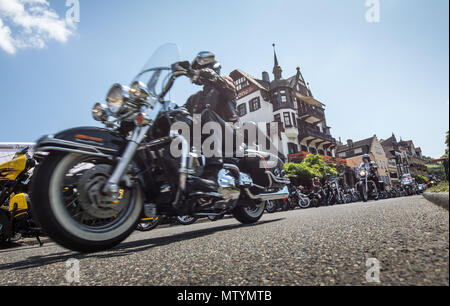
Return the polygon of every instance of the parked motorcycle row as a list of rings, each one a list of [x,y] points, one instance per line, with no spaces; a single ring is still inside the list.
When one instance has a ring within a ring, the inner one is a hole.
[[[266,211],[269,213],[292,210],[298,208],[304,209],[318,207],[369,201],[370,199],[375,201],[387,199],[419,195],[425,191],[426,187],[418,184],[412,179],[410,175],[405,175],[400,186],[386,189],[383,182],[376,183],[370,180],[366,181],[365,177],[360,175],[360,178],[355,188],[351,188],[341,187],[339,177],[335,177],[329,178],[322,188],[312,191],[307,192],[303,186],[297,187],[291,184],[289,187],[290,195],[287,199],[266,202]]]

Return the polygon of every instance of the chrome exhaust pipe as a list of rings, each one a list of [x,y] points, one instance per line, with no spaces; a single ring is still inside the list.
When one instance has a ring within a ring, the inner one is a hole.
[[[284,187],[284,188],[277,192],[273,193],[261,194],[255,195],[251,193],[249,189],[245,190],[250,199],[255,200],[263,201],[280,200],[285,199],[289,197],[289,190],[287,186]]]

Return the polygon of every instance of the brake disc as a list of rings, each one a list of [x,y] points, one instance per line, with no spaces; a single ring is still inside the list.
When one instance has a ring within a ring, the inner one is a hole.
[[[112,166],[108,165],[98,165],[89,170],[84,173],[79,182],[80,196],[80,204],[83,210],[89,215],[94,218],[103,219],[107,219],[115,217],[129,204],[130,197],[129,193],[124,190],[121,191],[121,195],[119,199],[115,199],[111,196],[105,195],[102,191],[110,176],[112,171]]]

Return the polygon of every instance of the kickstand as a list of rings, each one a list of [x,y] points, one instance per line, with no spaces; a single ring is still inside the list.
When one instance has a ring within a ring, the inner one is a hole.
[[[41,248],[43,245],[45,244],[43,243],[38,235],[36,235],[36,238]]]

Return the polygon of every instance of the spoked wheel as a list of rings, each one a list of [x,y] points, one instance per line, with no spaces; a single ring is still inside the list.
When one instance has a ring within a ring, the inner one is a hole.
[[[299,201],[299,207],[303,209],[306,209],[310,207],[311,205],[311,200],[309,198],[305,197],[304,198],[300,198]]]
[[[249,203],[248,207],[238,205],[233,211],[233,216],[240,222],[244,224],[251,224],[255,223],[259,221],[263,215],[266,207],[266,203],[265,202],[261,202],[259,203]]]
[[[113,170],[112,166],[108,160],[90,156],[71,154],[52,153],[43,162],[34,178],[33,191],[33,202],[40,204],[34,206],[36,216],[46,233],[56,242],[65,247],[75,251],[86,252],[95,252],[109,249],[120,243],[132,233],[142,212],[143,202],[140,186],[135,186],[130,189],[121,186],[120,195],[115,198],[103,194],[102,190]]]
[[[154,229],[159,225],[161,221],[161,217],[157,216],[157,217],[146,219],[140,219],[142,220],[138,223],[137,228],[138,231],[145,232],[150,231]]]
[[[266,202],[266,207],[265,207],[267,212],[270,213],[275,213],[277,208],[277,204],[276,201],[272,200]]]
[[[191,225],[197,222],[198,220],[198,218],[190,216],[178,216],[177,219],[178,222],[182,225],[186,226]]]

